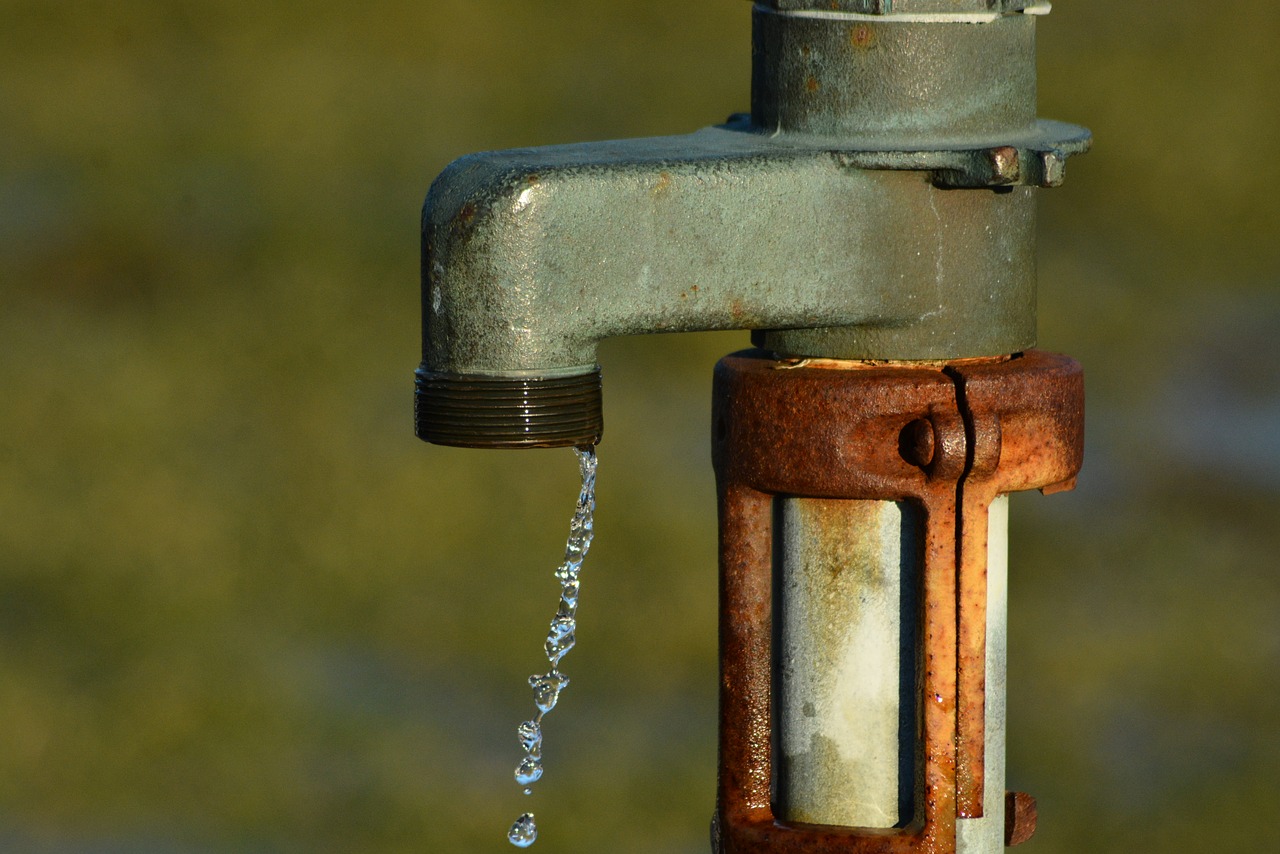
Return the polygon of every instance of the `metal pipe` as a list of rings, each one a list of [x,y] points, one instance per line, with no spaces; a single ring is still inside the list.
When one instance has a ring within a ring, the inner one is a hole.
[[[428,441],[482,447],[573,445],[598,441],[602,427],[596,343],[607,336],[716,329],[751,329],[757,344],[788,355],[854,359],[940,360],[997,356],[1027,349],[1035,340],[1034,187],[1060,184],[1065,158],[1088,148],[1085,129],[1035,119],[1033,15],[984,2],[981,24],[917,0],[849,6],[893,8],[891,13],[830,12],[830,5],[777,1],[756,6],[752,114],[687,136],[491,152],[464,157],[447,168],[431,187],[423,213],[423,360],[418,372],[417,430]],[[997,189],[993,192],[946,193],[956,187]]]
[[[716,850],[725,854],[907,854],[952,854],[962,844],[967,854],[986,854],[1005,839],[1002,811],[1004,537],[1007,519],[1003,494],[1033,488],[1051,491],[1070,487],[1081,463],[1083,386],[1079,366],[1064,357],[1030,351],[1015,359],[945,366],[794,365],[755,351],[724,358],[716,368],[713,455],[721,501],[721,735]],[[850,532],[839,519],[886,513],[881,502],[909,503],[919,511],[918,563],[896,560],[904,572],[915,573],[920,596],[916,650],[914,807],[888,827],[798,823],[793,810],[816,806],[818,822],[836,818],[845,794],[888,802],[885,767],[874,779],[829,782],[848,775],[859,757],[821,749],[788,768],[785,751],[803,741],[806,700],[829,740],[844,740],[862,722],[883,733],[859,747],[890,754],[881,722],[893,716],[891,703],[854,697],[860,721],[840,724],[839,699],[829,697],[843,674],[869,665],[843,656],[859,635],[877,637],[884,655],[896,630],[884,579],[894,562],[884,534]],[[842,789],[834,798],[811,790],[806,776]],[[869,583],[845,585],[830,578],[833,570],[863,576]],[[878,593],[879,607],[860,607]],[[798,511],[798,531],[785,529]],[[850,506],[870,501],[870,512]]]
[[[877,828],[904,826],[914,819],[917,757],[916,716],[918,623],[923,527],[920,512],[907,502],[781,497],[775,501],[778,546],[774,549],[775,613],[774,689],[775,693],[775,813],[784,821]]]
[[[1080,464],[1083,387],[1078,365],[1031,349],[1035,340],[1035,188],[1062,184],[1066,159],[1089,148],[1088,130],[1035,118],[1034,18],[1049,7],[1029,0],[763,0],[754,5],[752,113],[687,136],[482,153],[455,161],[432,185],[423,214],[423,360],[417,373],[416,430],[432,443],[495,448],[595,444],[603,428],[596,344],[608,335],[746,328],[760,350],[723,359],[716,371],[713,454],[721,498],[721,743],[714,848],[723,854],[990,854],[1027,836],[1034,823],[1034,803],[1020,795],[1007,815],[1003,790],[1006,493],[1029,488],[1068,488]]]
[[[775,606],[775,813],[785,821],[877,828],[904,827],[915,817],[917,644],[922,564],[923,521],[917,508],[906,502],[779,498],[775,503],[778,544],[774,551]],[[988,511],[983,815],[957,821],[956,840],[958,854],[988,854],[1004,849],[1005,752],[1007,646],[1007,576],[1008,496],[999,496]]]
[[[983,747],[984,786],[982,816],[957,820],[957,854],[998,854],[1006,845],[1005,803],[1006,799],[1007,656],[1008,590],[1008,540],[1009,502],[1006,494],[992,502],[988,514],[986,641],[985,648],[985,735]]]

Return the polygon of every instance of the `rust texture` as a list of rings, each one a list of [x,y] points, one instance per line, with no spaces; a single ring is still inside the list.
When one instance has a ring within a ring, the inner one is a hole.
[[[1035,833],[1037,821],[1037,802],[1033,796],[1020,792],[1007,792],[1006,797],[1005,830],[1005,845],[1011,847],[1029,840]]]
[[[984,722],[987,508],[1000,493],[1070,484],[1082,457],[1083,381],[1079,365],[1065,357],[1033,351],[1005,361],[921,367],[887,366],[846,370],[798,366],[774,361],[761,351],[746,351],[720,360],[713,395],[713,461],[717,472],[721,525],[721,701],[719,783],[713,847],[722,854],[889,854],[954,852],[956,819],[982,815]],[[916,816],[906,827],[884,830],[788,824],[775,820],[771,802],[772,758],[771,686],[773,525],[772,506],[775,496],[911,501],[923,509],[926,524],[923,551]]]

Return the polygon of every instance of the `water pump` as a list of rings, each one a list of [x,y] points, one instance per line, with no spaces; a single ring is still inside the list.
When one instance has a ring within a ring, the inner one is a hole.
[[[423,361],[417,373],[416,430],[428,442],[478,448],[588,446],[600,441],[603,425],[597,343],[606,336],[719,329],[750,329],[753,348],[722,359],[715,372],[712,445],[720,499],[721,643],[720,768],[712,847],[719,852],[911,852],[985,854],[1026,838],[1034,826],[1034,800],[1004,791],[1004,543],[1009,492],[1071,488],[1082,460],[1083,380],[1076,362],[1035,350],[1035,190],[1062,184],[1068,158],[1090,147],[1088,130],[1036,117],[1035,24],[1049,4],[1030,0],[763,0],[753,6],[752,112],[686,136],[521,149],[465,156],[448,167],[430,188],[423,214]]]

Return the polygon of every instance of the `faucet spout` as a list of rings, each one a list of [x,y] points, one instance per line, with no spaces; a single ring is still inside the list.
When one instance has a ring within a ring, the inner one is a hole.
[[[1034,86],[1009,84],[1032,73],[1031,22],[1019,11],[992,14],[988,23],[886,18],[757,6],[757,65],[753,114],[684,136],[520,149],[466,156],[446,168],[428,194],[423,216],[423,361],[417,373],[417,435],[432,442],[475,447],[532,447],[595,444],[603,429],[596,345],[605,337],[671,331],[752,329],[757,343],[784,356],[938,361],[1022,352],[1035,343],[1035,187],[1060,183],[1064,158],[1088,146],[1084,129],[1034,119]],[[1009,44],[996,54],[1020,73],[960,73],[983,58],[981,46]],[[892,105],[875,101],[893,80]],[[827,59],[810,69],[815,50]]]

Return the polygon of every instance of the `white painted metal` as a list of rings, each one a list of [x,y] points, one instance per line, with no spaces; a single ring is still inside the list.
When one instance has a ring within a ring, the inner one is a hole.
[[[915,667],[921,530],[920,513],[908,505],[891,502],[789,498],[779,499],[775,594],[775,812],[784,820],[834,825],[887,828],[910,821],[914,794]]]
[[[921,514],[909,505],[890,502],[790,498],[778,500],[775,599],[775,812],[782,820],[845,826],[888,828],[908,823],[914,815],[915,649],[918,639]],[[988,582],[984,817],[959,821],[957,828],[957,854],[998,854],[1004,850],[1008,498],[1003,495],[992,504],[988,519]]]

